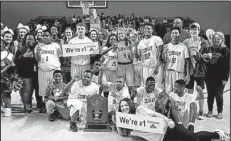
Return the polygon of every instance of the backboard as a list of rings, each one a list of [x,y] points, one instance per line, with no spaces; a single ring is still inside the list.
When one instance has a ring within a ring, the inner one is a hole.
[[[91,6],[91,8],[107,8],[107,1],[88,1],[90,2],[94,5]],[[67,1],[67,7],[70,8],[82,8],[80,3],[82,2],[79,1]]]

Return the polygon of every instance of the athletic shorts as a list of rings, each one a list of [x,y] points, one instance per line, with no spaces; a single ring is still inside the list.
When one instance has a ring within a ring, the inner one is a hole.
[[[112,82],[115,83],[116,81],[116,71],[111,71],[107,70],[105,71],[107,79],[108,82]]]
[[[39,68],[38,70],[38,74],[39,90],[39,95],[41,96],[45,96],[46,91],[48,84],[50,84],[53,79],[53,72],[56,70],[60,70],[60,68],[55,69],[50,71],[45,71]]]
[[[165,92],[168,94],[172,92],[173,92],[174,84],[176,80],[181,79],[185,79],[185,73],[183,73],[175,71],[170,70],[166,70],[164,73],[165,77],[164,78]]]
[[[131,64],[118,64],[118,67],[116,72],[116,76],[123,76],[121,77],[125,78],[126,84],[128,86],[133,86],[134,80],[134,70],[132,62]]]
[[[141,65],[134,65],[134,86],[141,86],[143,83],[143,66]]]
[[[158,69],[158,74],[156,75],[154,75],[154,72],[156,68],[151,68],[143,66],[143,81],[145,85],[145,83],[147,78],[151,76],[152,77],[154,77],[156,82],[156,86],[159,88],[164,89],[163,86],[163,76],[164,78],[163,72],[163,68],[161,64]]]
[[[187,89],[193,89],[194,87],[194,83],[196,80],[197,86],[200,86],[203,90],[205,87],[205,83],[204,85],[205,82],[204,77],[195,77],[191,75],[190,77],[190,81],[189,82],[186,86]]]
[[[90,66],[91,68],[90,64],[86,65],[77,65],[71,64],[71,76],[73,80],[76,76],[79,76],[81,80],[83,77],[83,75],[84,71],[89,70],[90,70]]]

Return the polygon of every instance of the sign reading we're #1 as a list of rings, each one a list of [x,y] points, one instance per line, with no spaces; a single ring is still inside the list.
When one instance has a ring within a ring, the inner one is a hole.
[[[117,112],[116,115],[116,123],[117,127],[119,127],[124,128],[137,130],[147,132],[160,134],[164,134],[165,132],[165,124],[166,124],[162,118],[153,117],[143,116],[128,114],[123,113],[119,112]]]
[[[99,54],[99,47],[98,42],[91,42],[93,43],[88,43],[72,44],[62,44],[63,57],[67,57],[81,55]]]

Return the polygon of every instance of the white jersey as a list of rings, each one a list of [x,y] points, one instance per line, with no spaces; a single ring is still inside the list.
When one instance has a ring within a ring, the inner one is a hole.
[[[109,91],[110,93],[108,97],[108,106],[109,106],[113,105],[115,108],[116,109],[118,108],[120,100],[122,100],[124,98],[129,98],[130,100],[130,95],[128,89],[128,87],[122,87],[124,88],[119,91],[116,89],[116,84],[111,82],[109,82]]]
[[[80,55],[76,56],[73,56],[71,59],[71,63],[75,65],[86,65],[90,64],[90,55]],[[89,43],[93,42],[92,40],[87,37],[82,38],[84,39],[79,39],[79,37],[74,37],[76,38],[71,39],[69,43],[70,44],[74,44],[85,43]]]
[[[142,61],[141,61],[135,57],[136,50],[136,46],[134,45],[132,45],[132,49],[134,57],[133,60],[133,64],[136,65],[142,65]]]
[[[45,44],[39,44],[39,45],[41,49],[40,53],[41,59],[38,63],[38,67],[44,71],[49,71],[54,70],[60,67],[61,65],[59,58],[61,50],[60,45],[56,43],[53,42],[53,43],[47,45]],[[37,49],[35,49],[35,53],[37,53]],[[36,48],[38,47],[37,45]]]
[[[103,56],[104,60],[102,63],[105,68],[105,70],[114,71],[116,71],[118,66],[118,55],[117,51],[114,51],[113,53],[113,49],[111,50],[106,54]],[[102,49],[104,50],[108,48],[106,47],[104,48]]]
[[[163,45],[163,43],[162,39],[158,36],[152,36],[151,38],[147,39],[142,39],[139,44],[138,47],[139,51],[140,49],[141,55],[141,59],[142,61],[144,66],[152,68],[152,67],[156,67],[158,62],[158,58],[157,57],[159,53],[158,52],[158,47],[162,45]]]
[[[182,121],[185,127],[188,125],[189,121],[188,117],[190,116],[188,116],[189,114],[189,111],[190,105],[192,102],[196,102],[196,98],[197,96],[193,94],[190,94],[186,93],[181,97],[179,97],[177,93],[172,92],[168,95],[175,101],[175,106],[176,104],[177,108],[179,111],[181,119],[183,119],[183,121]],[[187,114],[188,114],[187,116],[184,115]],[[187,111],[188,113],[186,113]]]
[[[118,62],[123,63],[128,63],[133,61],[132,59],[131,61],[130,54],[131,56],[131,52],[128,47],[128,46],[125,45],[125,42],[121,41],[120,43],[119,41],[118,48]]]
[[[69,99],[77,99],[81,101],[86,103],[87,102],[87,98],[93,95],[98,94],[99,90],[99,86],[96,83],[92,82],[91,83],[89,86],[85,86],[82,84],[82,80],[78,80],[80,81],[76,81],[71,88],[71,92],[68,98]]]
[[[155,111],[155,103],[158,98],[159,94],[164,90],[162,90],[159,88],[155,87],[153,92],[149,93],[148,94],[145,88],[146,87],[139,87],[137,90],[138,95],[137,98],[137,104],[140,106],[144,106],[154,111]]]
[[[189,53],[187,48],[184,44],[180,42],[179,44],[175,45],[171,44],[173,43],[169,43],[164,47],[167,47],[168,51],[167,50],[167,55],[165,69],[167,70],[171,70],[176,71],[182,73],[186,72],[185,71],[185,59],[188,58],[189,58]]]
[[[92,77],[92,82],[96,83],[98,86],[99,75],[97,76],[94,74]]]

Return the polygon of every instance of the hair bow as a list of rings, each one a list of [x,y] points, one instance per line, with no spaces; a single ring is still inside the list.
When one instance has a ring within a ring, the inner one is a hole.
[[[10,29],[6,26],[2,31],[1,34],[5,33],[6,32],[10,32],[13,36],[14,34],[14,33],[12,29]]]
[[[48,28],[45,26],[41,26],[39,23],[36,27],[36,31],[40,29],[45,30]]]
[[[21,24],[22,23],[19,23],[17,28],[19,29],[23,28],[27,30],[29,33],[30,29],[29,26]]]

